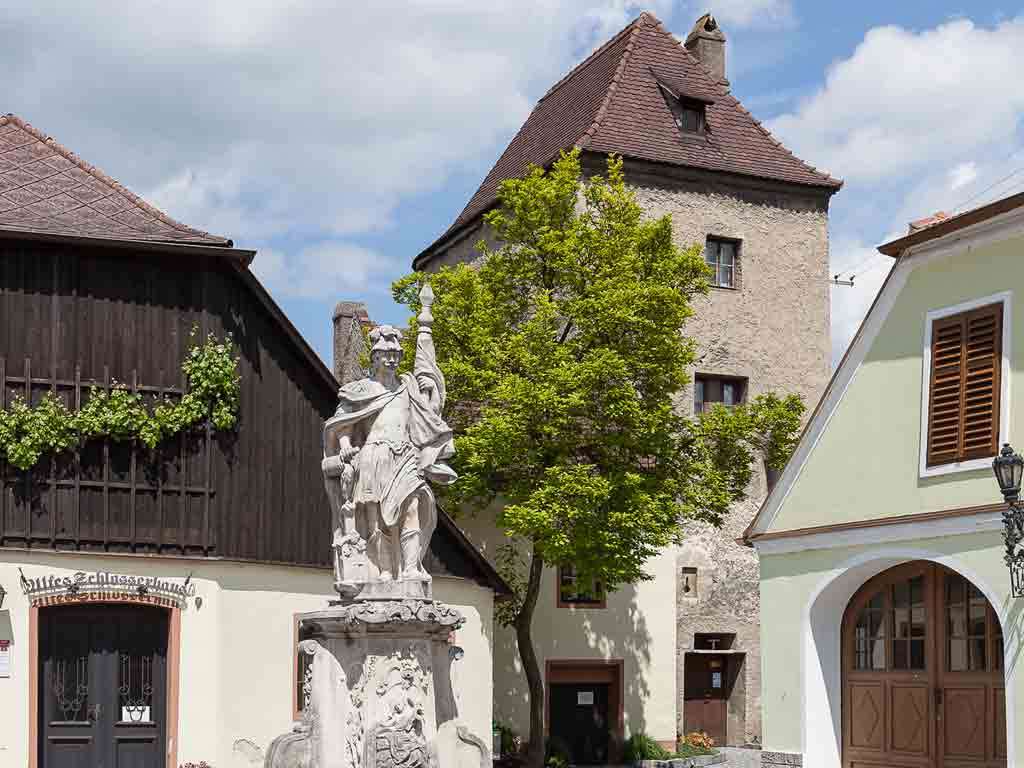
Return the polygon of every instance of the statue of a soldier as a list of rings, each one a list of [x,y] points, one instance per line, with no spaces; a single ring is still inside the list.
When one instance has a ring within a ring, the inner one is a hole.
[[[431,329],[433,320],[430,309],[434,295],[426,284],[420,294],[423,309],[419,315],[416,354],[412,373],[396,374],[402,358],[401,332],[389,325],[379,326],[370,333],[370,377],[346,384],[339,391],[339,405],[335,415],[325,423],[323,473],[334,516],[335,587],[343,597],[430,597],[430,577],[421,565],[437,520],[436,503],[428,481],[447,485],[455,480],[455,473],[443,462],[454,453],[451,431],[440,415],[445,402],[445,381],[437,364]]]

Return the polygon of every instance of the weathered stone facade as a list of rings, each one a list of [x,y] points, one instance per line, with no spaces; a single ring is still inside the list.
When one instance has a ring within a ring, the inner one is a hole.
[[[812,409],[829,377],[829,312],[827,195],[774,184],[724,179],[705,174],[634,168],[630,178],[641,204],[651,216],[672,215],[675,242],[685,247],[715,236],[739,240],[737,289],[712,288],[708,296],[697,301],[694,316],[684,331],[698,341],[698,357],[693,373],[745,378],[747,400],[768,391],[800,394]],[[759,470],[752,481],[747,500],[735,506],[720,529],[697,523],[686,524],[686,539],[677,556],[677,685],[681,700],[684,695],[686,653],[694,648],[694,633],[736,634],[730,650],[744,653],[741,676],[727,707],[729,743],[760,742],[760,669],[758,561],[753,549],[737,542],[767,493],[765,474]],[[678,405],[687,413],[693,413],[692,387]],[[685,732],[684,707],[678,707],[679,733]],[[691,580],[689,593],[683,587],[686,572]]]

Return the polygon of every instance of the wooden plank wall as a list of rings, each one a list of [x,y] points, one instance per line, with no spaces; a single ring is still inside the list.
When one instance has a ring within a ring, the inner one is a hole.
[[[204,555],[287,563],[327,565],[330,517],[319,469],[321,423],[335,407],[335,388],[315,371],[240,277],[217,257],[139,253],[26,242],[0,242],[0,395],[5,406],[18,393],[38,401],[48,389],[59,394],[70,407],[80,404],[92,386],[105,387],[118,380],[150,397],[179,395],[184,385],[180,368],[194,326],[202,334],[232,332],[241,354],[242,395],[240,427],[234,435],[197,433],[169,443],[151,454],[144,447],[94,441],[72,456],[44,460],[29,474],[0,463],[0,546]]]

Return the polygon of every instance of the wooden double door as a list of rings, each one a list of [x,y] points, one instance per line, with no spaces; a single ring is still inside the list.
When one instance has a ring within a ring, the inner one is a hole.
[[[39,768],[161,768],[165,765],[166,673],[168,614],[163,608],[138,605],[88,604],[44,608],[40,610],[39,645]]]
[[[843,768],[993,768],[1007,766],[1003,638],[998,616],[980,590],[962,576],[934,563],[914,562],[892,568],[867,582],[853,597],[845,613],[842,630],[843,708]]]

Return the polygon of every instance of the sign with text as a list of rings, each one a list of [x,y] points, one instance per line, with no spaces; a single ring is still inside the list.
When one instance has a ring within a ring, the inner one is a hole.
[[[113,573],[104,571],[92,572],[80,571],[68,576],[49,575],[30,579],[21,573],[21,584],[23,592],[32,601],[47,598],[82,598],[93,596],[132,598],[153,598],[171,601],[179,607],[183,607],[187,599],[195,595],[195,586],[189,577],[182,583],[173,582],[162,578]]]

